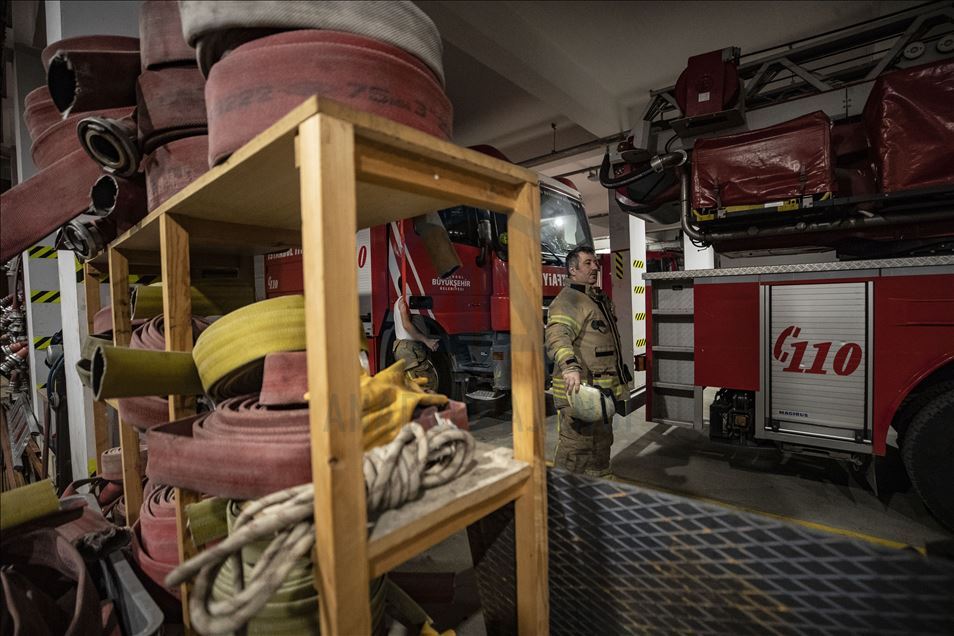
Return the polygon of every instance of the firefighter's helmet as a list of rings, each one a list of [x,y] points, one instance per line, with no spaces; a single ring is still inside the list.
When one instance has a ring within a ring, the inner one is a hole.
[[[570,405],[572,418],[588,422],[610,422],[616,412],[614,397],[609,390],[604,390],[592,385],[582,384],[577,392],[568,392],[567,399]]]

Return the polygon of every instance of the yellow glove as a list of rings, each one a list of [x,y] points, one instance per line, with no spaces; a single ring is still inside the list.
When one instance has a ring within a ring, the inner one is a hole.
[[[362,373],[360,380],[361,386],[363,446],[365,450],[382,445],[392,440],[403,425],[410,421],[417,406],[442,406],[450,402],[446,396],[425,392],[416,381],[408,381],[404,369],[404,360],[399,360],[373,377]]]

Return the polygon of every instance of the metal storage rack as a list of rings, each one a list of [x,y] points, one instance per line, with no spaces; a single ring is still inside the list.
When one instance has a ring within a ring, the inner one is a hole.
[[[539,302],[542,280],[538,243],[540,228],[537,176],[531,172],[385,119],[312,97],[236,152],[228,162],[211,170],[111,244],[108,253],[115,344],[127,345],[130,337],[129,274],[131,263],[160,261],[162,272],[166,349],[191,351],[190,259],[261,253],[303,245],[313,479],[315,486],[316,550],[321,629],[324,634],[371,634],[368,579],[382,574],[512,500],[515,504],[518,550],[516,556],[518,623],[521,634],[548,633],[546,482],[544,456],[543,330]],[[444,487],[429,491],[419,500],[381,517],[370,537],[367,532],[360,426],[357,283],[354,262],[356,230],[464,203],[508,214],[513,366],[513,453],[481,449],[477,467],[453,484],[465,494],[452,497]],[[143,495],[138,477],[139,435],[128,425],[119,423],[128,509],[137,511]],[[184,526],[183,507],[196,500],[197,494],[176,489],[180,556],[186,558],[195,552]],[[195,410],[186,397],[170,395],[170,419],[178,419]],[[182,589],[184,618],[188,629],[188,589]]]

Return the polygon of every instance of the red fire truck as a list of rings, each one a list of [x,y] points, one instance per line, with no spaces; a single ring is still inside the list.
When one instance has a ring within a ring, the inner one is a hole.
[[[685,236],[722,254],[773,254],[774,262],[739,267],[646,274],[646,420],[704,431],[706,416],[712,440],[743,445],[775,445],[784,451],[833,457],[871,466],[886,452],[889,429],[894,429],[909,477],[927,506],[941,522],[954,530],[954,110],[954,24],[948,3],[934,3],[794,45],[740,64],[738,48],[693,57],[676,86],[656,92],[647,114],[646,135],[620,147],[616,160],[606,157],[601,177],[625,210],[646,220],[680,223]],[[828,262],[786,264],[787,255],[833,250]],[[706,414],[703,388],[719,389]],[[890,44],[876,54],[868,46],[876,39]],[[784,81],[770,84],[784,70]]]
[[[408,303],[416,326],[424,333],[441,339],[439,349],[429,355],[438,379],[438,392],[493,403],[506,398],[510,390],[509,287],[507,260],[507,216],[466,206],[458,206],[439,211],[440,220],[462,264],[452,275],[442,277],[436,270],[412,219],[362,230],[357,234],[357,259],[359,287],[359,308],[369,345],[369,361],[372,373],[392,363],[394,338],[393,307],[399,293],[398,283],[403,271],[407,272]],[[565,255],[579,244],[593,244],[580,193],[569,183],[541,176],[541,253],[543,269],[543,307],[547,306],[565,284]],[[266,293],[270,296],[302,292],[301,251],[271,255],[266,258]]]

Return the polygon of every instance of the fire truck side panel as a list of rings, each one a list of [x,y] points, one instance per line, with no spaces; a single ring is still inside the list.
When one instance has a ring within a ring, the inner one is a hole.
[[[458,242],[453,243],[461,262],[461,267],[449,277],[439,278],[428,257],[422,240],[416,233],[411,222],[405,221],[404,235],[407,246],[407,261],[408,283],[411,295],[431,297],[434,308],[413,311],[433,320],[449,335],[490,331],[491,327],[489,298],[491,291],[491,278],[487,267],[480,267],[476,264],[481,248]],[[396,223],[391,223],[389,273],[393,283],[389,288],[389,301],[392,305],[396,299],[397,281],[401,271],[400,237]]]
[[[886,433],[898,408],[905,397],[930,374],[946,364],[954,363],[954,275],[924,275],[920,276],[883,276],[875,280],[874,421],[874,449],[876,454],[884,454]]]
[[[695,360],[694,371],[694,383],[699,386],[716,386],[744,390],[758,391],[760,387],[759,376],[759,286],[757,282],[746,283],[698,284],[694,286],[694,310],[695,314],[694,337]]]

